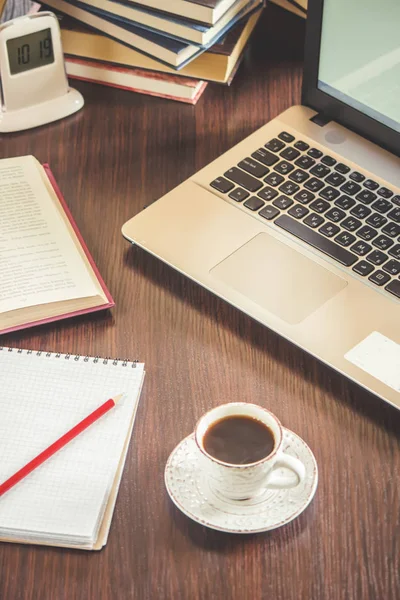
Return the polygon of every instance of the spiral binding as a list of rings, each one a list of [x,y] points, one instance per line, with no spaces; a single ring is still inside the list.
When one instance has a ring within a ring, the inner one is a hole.
[[[94,357],[69,354],[46,352],[41,350],[37,351],[30,350],[26,350],[19,348],[13,348],[0,346],[0,352],[5,351],[10,353],[15,352],[21,354],[25,352],[29,355],[43,356],[47,358],[55,355],[55,358],[63,358],[66,360],[73,360],[76,362],[82,359],[86,363],[91,361],[95,364],[99,363],[105,365],[109,363],[114,366],[128,367],[130,364],[132,368],[136,368],[138,360],[131,361],[128,359],[124,359],[107,357],[103,358],[97,355]]]

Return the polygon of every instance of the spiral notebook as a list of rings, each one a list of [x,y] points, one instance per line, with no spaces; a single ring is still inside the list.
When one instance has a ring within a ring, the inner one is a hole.
[[[42,544],[92,550],[100,549],[106,544],[144,377],[144,364],[135,362],[13,349],[0,347],[0,483],[5,481],[63,434],[109,398],[122,394],[119,404],[0,498],[0,541]]]

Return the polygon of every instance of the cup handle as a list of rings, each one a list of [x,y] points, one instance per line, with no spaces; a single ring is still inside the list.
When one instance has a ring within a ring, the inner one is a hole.
[[[285,453],[282,453],[273,467],[272,472],[267,481],[267,487],[278,488],[293,488],[300,484],[305,479],[305,466],[300,460]],[[284,467],[290,470],[297,476],[297,480],[294,481],[292,477],[276,473],[276,470],[280,467]]]

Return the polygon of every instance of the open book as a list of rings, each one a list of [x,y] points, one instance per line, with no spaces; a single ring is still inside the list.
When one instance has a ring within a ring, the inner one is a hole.
[[[32,155],[0,160],[0,334],[33,325],[115,306],[113,301],[95,265],[75,224],[48,166],[42,166]]]

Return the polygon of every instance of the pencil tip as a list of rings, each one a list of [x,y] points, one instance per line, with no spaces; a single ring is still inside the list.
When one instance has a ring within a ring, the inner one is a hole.
[[[119,394],[119,395],[113,397],[113,398],[115,405],[117,405],[119,401],[120,401],[123,396],[123,394]]]

